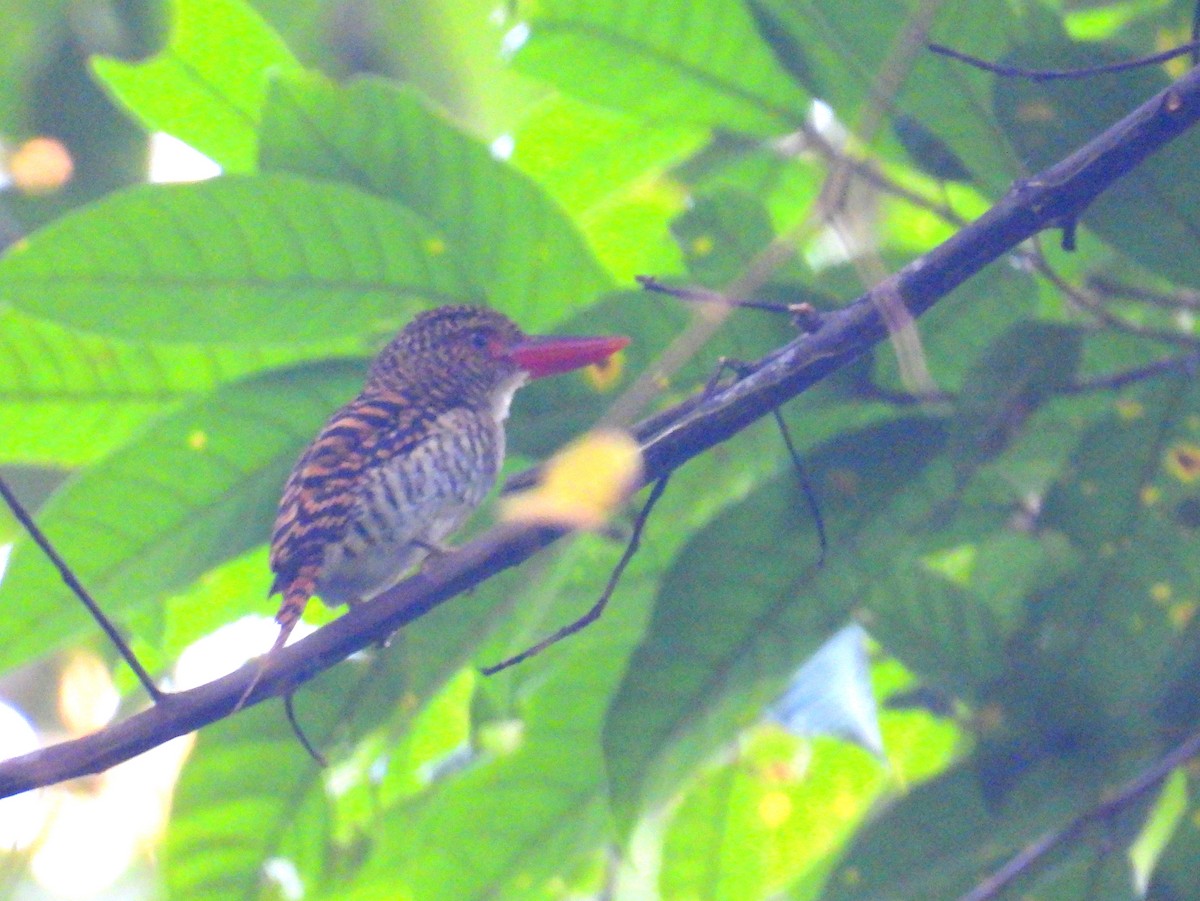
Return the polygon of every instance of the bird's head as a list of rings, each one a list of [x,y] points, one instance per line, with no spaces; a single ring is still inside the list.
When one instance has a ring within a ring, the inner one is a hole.
[[[603,361],[629,343],[625,337],[526,336],[511,319],[490,308],[471,306],[445,306],[418,314],[380,354],[371,369],[371,382],[402,390],[417,389],[447,395],[468,403],[484,403],[495,408],[502,419],[514,391],[530,379],[557,374]]]

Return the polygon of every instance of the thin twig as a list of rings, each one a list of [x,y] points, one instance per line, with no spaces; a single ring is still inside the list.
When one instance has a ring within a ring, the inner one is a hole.
[[[18,521],[58,571],[64,582],[81,601],[127,663],[152,699],[157,703],[163,699],[164,695],[144,668],[113,623],[106,616],[44,534],[4,480],[0,477],[0,493]]]
[[[1122,299],[1175,311],[1185,310],[1192,311],[1200,310],[1200,291],[1181,289],[1173,293],[1167,293],[1139,286],[1131,285],[1102,274],[1093,274],[1086,277],[1085,284],[1093,292],[1115,299]]]
[[[1130,321],[1109,311],[1098,298],[1063,278],[1048,261],[1041,249],[1035,242],[1035,249],[1027,258],[1035,270],[1049,281],[1080,309],[1088,313],[1105,326],[1146,339],[1158,341],[1192,349],[1200,348],[1200,338],[1182,332],[1144,326]]]
[[[731,297],[725,294],[701,287],[693,286],[671,286],[664,283],[654,276],[640,275],[635,277],[637,282],[647,291],[668,295],[688,302],[711,303],[788,315],[799,330],[806,332],[815,332],[820,326],[820,314],[811,303],[801,302],[788,304]]]
[[[1032,69],[990,62],[936,43],[930,43],[926,46],[932,52],[967,64],[979,69],[1004,77],[1021,78],[1038,81],[1088,78],[1104,74],[1112,74],[1162,63],[1183,55],[1200,50],[1200,41],[1193,40],[1168,51],[1115,63],[1066,70]]]
[[[823,566],[827,555],[828,541],[824,520],[816,493],[808,476],[801,457],[793,441],[790,430],[782,416],[780,408],[776,407],[771,411],[789,456],[799,484],[804,495],[815,524],[819,546],[818,566]],[[716,391],[725,370],[731,371],[735,376],[742,377],[753,371],[753,367],[745,362],[723,356],[707,382],[704,391],[704,396],[710,396]]]
[[[837,147],[813,128],[805,127],[774,142],[773,147],[782,155],[793,157],[807,150],[813,150],[831,166],[845,167],[852,175],[880,191],[902,200],[939,218],[948,224],[960,228],[965,227],[969,222],[946,202],[932,199],[898,182],[870,160],[860,159]]]
[[[486,676],[490,676],[533,657],[563,639],[585,628],[601,616],[616,588],[626,568],[640,547],[641,534],[653,508],[664,492],[669,478],[668,474],[655,482],[647,499],[635,520],[632,531],[624,552],[614,568],[604,589],[597,601],[585,614],[529,648],[496,664],[481,668],[480,672]]]
[[[328,767],[327,759],[316,749],[299,723],[294,711],[294,692],[288,692],[283,697],[284,707],[287,720],[296,738],[305,750],[321,769]]]
[[[995,898],[1016,879],[1026,873],[1051,852],[1072,839],[1093,823],[1109,820],[1156,787],[1173,771],[1200,754],[1200,731],[1188,737],[1182,743],[1092,808],[1081,814],[1061,829],[1047,833],[1012,857],[1006,864],[961,897],[958,901],[990,901]]]
[[[1087,393],[1093,391],[1116,390],[1138,382],[1180,370],[1189,372],[1195,371],[1200,364],[1200,353],[1193,353],[1184,355],[1162,359],[1137,367],[1115,373],[1099,375],[1075,381],[1061,389],[1061,393],[1070,394]]]
[[[813,518],[819,544],[819,554],[816,566],[824,566],[828,549],[828,540],[824,520],[816,493],[791,436],[790,431],[778,407],[772,412],[791,460],[801,488]]]

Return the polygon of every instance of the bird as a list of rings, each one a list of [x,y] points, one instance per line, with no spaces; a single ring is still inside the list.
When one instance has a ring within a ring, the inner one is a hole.
[[[268,595],[282,595],[276,619],[280,631],[234,710],[240,709],[299,621],[310,599],[315,596],[330,606],[368,602],[390,588],[428,556],[446,551],[444,540],[462,526],[491,490],[504,459],[505,423],[514,393],[529,381],[604,361],[629,343],[628,337],[528,337],[511,319],[492,308],[450,304],[417,314],[375,358],[361,393],[330,417],[301,455],[284,486],[272,534],[269,561],[274,577]]]

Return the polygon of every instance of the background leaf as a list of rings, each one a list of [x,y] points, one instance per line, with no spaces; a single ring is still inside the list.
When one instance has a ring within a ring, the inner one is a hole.
[[[220,178],[197,184],[137,187],[59,220],[0,259],[0,296],[27,312],[83,329],[125,338],[171,342],[239,342],[252,335],[260,343],[322,342],[332,335],[390,332],[428,302],[466,302],[476,293],[436,232],[411,212],[348,187],[275,175]]]
[[[172,0],[173,28],[167,46],[151,60],[132,64],[117,59],[98,57],[91,62],[96,76],[148,130],[169,132],[212,158],[228,172],[252,172],[256,162],[257,126],[265,93],[268,72],[300,68],[288,48],[250,6],[240,0]]]
[[[780,69],[754,30],[753,20],[735,0],[714,0],[665,6],[647,2],[548,0],[531,8],[528,41],[521,45],[516,58],[520,70],[539,77],[590,102],[633,113],[645,119],[713,125],[760,134],[785,131],[802,122],[807,112],[807,97]]]
[[[264,118],[262,168],[286,171],[315,178],[341,180],[414,210],[432,223],[450,246],[446,252],[473,283],[485,288],[490,301],[534,331],[575,307],[589,303],[609,282],[562,212],[524,176],[493,157],[482,145],[456,129],[413,94],[378,81],[360,81],[343,89],[316,77],[276,80]]]
[[[229,385],[158,420],[138,438],[63,486],[40,514],[40,525],[105,611],[119,621],[154,609],[167,593],[184,587],[212,567],[268,539],[280,488],[301,450],[332,410],[352,397],[361,386],[362,368],[359,364],[313,365],[293,371],[284,371]],[[14,608],[11,637],[0,654],[0,671],[80,637],[90,627],[87,615],[34,545],[24,542],[14,554],[2,585],[5,597],[22,599]],[[246,609],[256,609],[262,601],[246,598]]]

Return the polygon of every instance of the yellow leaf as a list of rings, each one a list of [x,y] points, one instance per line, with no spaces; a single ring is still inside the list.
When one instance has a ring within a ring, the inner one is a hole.
[[[642,471],[641,451],[636,441],[627,433],[614,430],[596,430],[585,435],[562,450],[546,463],[540,483],[532,489],[513,496],[502,502],[501,518],[509,522],[553,525],[576,529],[596,529],[601,527],[638,485]]]

